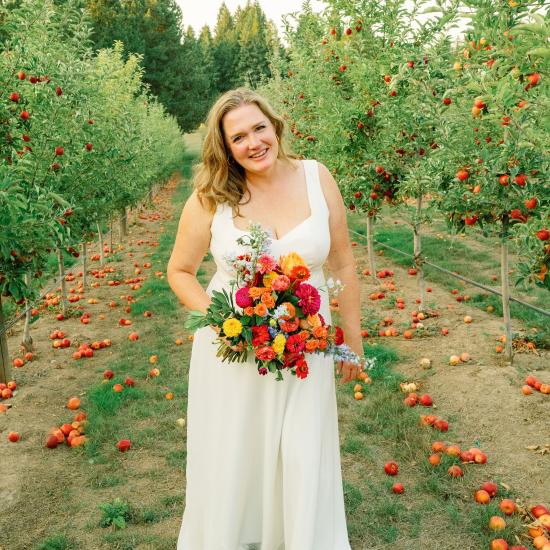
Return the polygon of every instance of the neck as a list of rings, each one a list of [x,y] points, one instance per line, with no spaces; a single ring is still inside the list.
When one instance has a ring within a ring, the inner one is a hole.
[[[278,158],[271,168],[265,172],[259,173],[249,171],[245,171],[245,177],[248,186],[260,190],[267,189],[273,182],[284,178],[290,165],[286,162]]]

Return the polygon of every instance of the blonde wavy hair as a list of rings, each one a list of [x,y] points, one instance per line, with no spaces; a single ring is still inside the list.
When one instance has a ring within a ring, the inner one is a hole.
[[[272,123],[274,127],[278,142],[278,158],[290,162],[290,158],[298,158],[287,149],[284,139],[285,127],[284,119],[276,113],[266,99],[256,92],[245,87],[241,87],[224,93],[216,102],[210,110],[206,123],[206,130],[201,157],[201,162],[195,169],[193,184],[200,202],[210,213],[214,213],[219,204],[226,203],[236,210],[236,216],[240,215],[238,205],[246,190],[245,170],[237,162],[229,160],[230,152],[225,142],[222,123],[225,115],[232,110],[244,105],[255,104]]]

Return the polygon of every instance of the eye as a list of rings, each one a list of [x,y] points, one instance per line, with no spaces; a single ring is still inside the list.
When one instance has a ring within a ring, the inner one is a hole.
[[[237,137],[233,139],[233,142],[235,142],[241,139],[241,136],[237,136]]]
[[[262,124],[263,125],[258,126],[257,128],[258,130],[263,129],[266,127],[266,126]]]

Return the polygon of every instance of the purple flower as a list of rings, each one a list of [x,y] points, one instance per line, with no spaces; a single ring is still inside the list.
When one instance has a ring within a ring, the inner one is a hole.
[[[242,308],[245,308],[253,305],[253,301],[250,296],[248,287],[241,287],[236,293],[235,297],[237,305]]]
[[[298,304],[306,315],[311,315],[315,314],[319,311],[321,302],[319,293],[315,287],[306,283],[301,283],[295,291],[295,295],[301,299]]]
[[[258,372],[259,374],[264,376],[268,373],[268,369],[265,367],[260,367],[258,370]]]

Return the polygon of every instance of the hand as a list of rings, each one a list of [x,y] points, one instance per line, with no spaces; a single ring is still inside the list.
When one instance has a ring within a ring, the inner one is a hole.
[[[357,379],[359,373],[363,371],[363,367],[361,364],[360,366],[353,363],[342,361],[338,361],[337,366],[337,375],[343,374],[342,378],[340,379],[340,383],[346,383]]]
[[[244,351],[245,347],[245,346],[244,342],[240,342],[236,345],[232,345],[229,339],[228,338],[225,338],[221,339],[231,350],[236,352],[240,352]],[[210,325],[211,328],[219,335],[221,331],[220,327],[215,325]]]

